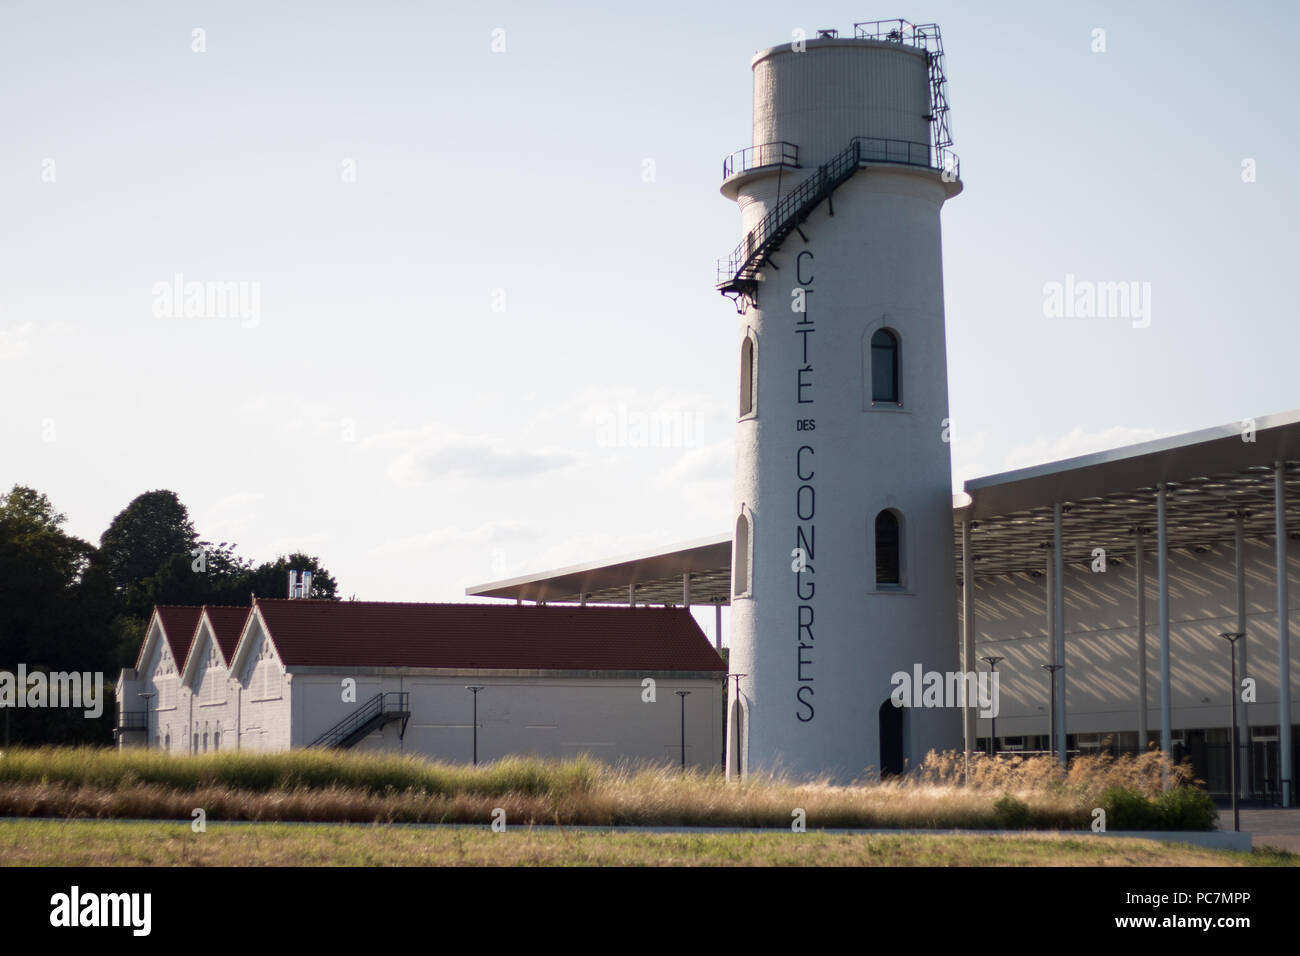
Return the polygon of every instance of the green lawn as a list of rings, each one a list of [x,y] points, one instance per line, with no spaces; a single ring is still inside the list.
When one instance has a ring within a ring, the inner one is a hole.
[[[1201,866],[1300,865],[1300,855],[1258,850],[1249,854],[1088,835],[1037,835],[911,834],[849,835],[789,831],[678,834],[511,827],[497,834],[488,828],[432,828],[350,824],[236,825],[209,822],[206,832],[194,833],[188,824],[93,821],[22,820],[0,822],[0,862],[6,865],[141,866],[373,866],[661,865],[934,866]]]

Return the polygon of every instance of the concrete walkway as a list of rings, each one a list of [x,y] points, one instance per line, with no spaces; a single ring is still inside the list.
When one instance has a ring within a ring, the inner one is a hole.
[[[1268,846],[1300,854],[1300,808],[1241,808],[1240,813],[1241,830],[1253,834],[1253,847]],[[1219,806],[1218,826],[1223,829],[1232,829],[1232,812],[1230,807]]]

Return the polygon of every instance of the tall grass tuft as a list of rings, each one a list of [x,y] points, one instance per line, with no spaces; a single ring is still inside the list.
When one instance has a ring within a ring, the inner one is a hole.
[[[1191,770],[1153,753],[1130,758],[1080,757],[1063,777],[1051,757],[994,759],[972,756],[968,773],[961,753],[932,753],[909,775],[840,787],[825,779],[802,783],[772,773],[729,782],[720,771],[681,770],[643,764],[606,765],[588,756],[559,761],[513,756],[476,767],[447,764],[411,756],[319,750],[172,756],[157,751],[46,747],[0,753],[0,815],[189,818],[194,807],[204,807],[209,820],[272,820],[487,823],[496,807],[505,810],[509,824],[790,827],[795,809],[804,810],[809,828],[1028,828],[1083,829],[1091,825],[1092,809],[1110,802],[1126,819],[1179,820],[1187,827],[1207,826],[1204,794],[1190,790]],[[1161,789],[1161,774],[1182,786],[1166,794]]]

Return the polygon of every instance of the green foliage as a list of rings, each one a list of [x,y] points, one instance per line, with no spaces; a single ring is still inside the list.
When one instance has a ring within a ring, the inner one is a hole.
[[[1128,788],[1112,787],[1102,793],[1101,806],[1106,812],[1106,825],[1108,830],[1207,830],[1214,828],[1217,813],[1212,800],[1206,792],[1192,786],[1177,786],[1150,798]]]
[[[1166,791],[1158,796],[1155,801],[1163,822],[1164,828],[1172,830],[1207,830],[1214,829],[1218,814],[1213,802],[1208,793],[1195,787],[1187,786],[1179,786]]]
[[[253,593],[261,597],[285,597],[289,568],[313,571],[313,598],[336,598],[337,583],[316,557],[296,553],[257,565],[237,554],[234,543],[201,541],[183,504],[172,490],[153,490],[137,496],[115,517],[101,537],[99,548],[64,531],[65,518],[42,492],[18,484],[0,498],[0,669],[12,670],[21,662],[31,671],[99,671],[110,684],[120,668],[134,665],[154,604],[217,604],[247,606]],[[6,713],[1,738],[17,743],[110,742],[114,708],[109,701],[103,719],[89,722],[77,711],[16,709]]]
[[[1025,802],[1009,794],[1005,794],[995,802],[993,807],[994,817],[999,827],[1006,829],[1024,829],[1030,826],[1033,816],[1030,806]]]
[[[128,602],[147,600],[148,595],[138,592],[143,583],[157,574],[160,569],[179,556],[188,556],[198,543],[198,536],[189,517],[188,511],[173,491],[155,490],[138,495],[112,521],[101,537],[99,558],[118,591],[124,595]]]
[[[1114,786],[1104,791],[1101,797],[1101,806],[1106,812],[1106,826],[1108,830],[1147,830],[1160,828],[1160,814],[1154,803],[1142,794],[1130,789]]]
[[[244,590],[262,598],[284,598],[287,593],[287,574],[289,570],[311,571],[313,576],[310,597],[316,599],[337,599],[337,583],[316,557],[299,552],[280,557],[274,561],[261,564],[249,571],[243,581]]]

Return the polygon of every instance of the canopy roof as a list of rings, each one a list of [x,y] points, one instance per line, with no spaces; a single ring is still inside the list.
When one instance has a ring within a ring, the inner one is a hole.
[[[1043,572],[1051,547],[1054,503],[1063,505],[1063,555],[1066,562],[1090,561],[1095,548],[1105,548],[1108,562],[1122,563],[1135,549],[1137,528],[1152,532],[1149,548],[1154,551],[1158,485],[1166,485],[1168,544],[1169,548],[1204,548],[1234,536],[1239,514],[1247,537],[1274,534],[1274,462],[1285,461],[1287,528],[1300,527],[1300,409],[1046,464],[966,481],[964,505],[954,508],[956,567],[961,575],[961,522],[970,519],[973,568],[978,575]],[[628,586],[635,583],[637,603],[684,604],[683,574],[690,574],[690,604],[730,603],[731,534],[721,534],[661,550],[499,581],[467,589],[469,595],[556,603],[628,603]]]

